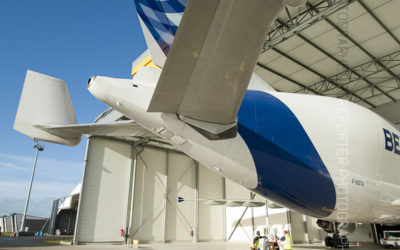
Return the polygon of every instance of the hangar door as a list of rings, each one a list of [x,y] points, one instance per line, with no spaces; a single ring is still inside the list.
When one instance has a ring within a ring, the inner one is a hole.
[[[133,204],[132,229],[130,233],[130,239],[138,239],[143,242],[156,241],[168,242],[175,241],[192,241],[191,230],[196,228],[196,190],[199,190],[199,198],[222,198],[222,178],[211,171],[200,165],[197,172],[194,160],[183,154],[173,151],[148,147],[144,147],[143,151],[138,155]],[[200,203],[198,210],[199,229],[198,234],[199,240],[220,240],[224,239],[223,229],[224,211],[222,207],[211,207]],[[186,201],[181,203],[177,203],[178,197],[184,197]]]
[[[225,240],[224,230],[225,210],[223,206],[208,206],[201,202],[196,202],[196,194],[200,199],[224,198],[224,185],[223,178],[214,172],[197,163],[185,154],[171,150],[148,145],[142,146],[133,146],[127,142],[97,137],[91,137],[89,141],[76,228],[74,243],[107,242],[129,242],[135,238],[143,242],[157,241],[155,242],[191,241],[195,239],[191,234],[192,229],[195,235],[197,227],[197,239],[201,241],[216,240]],[[184,197],[186,201],[178,204],[178,197]]]
[[[126,210],[128,205],[129,189],[129,180],[132,161],[131,160],[131,147],[129,144],[103,138],[91,137],[88,143],[88,149],[86,159],[84,176],[81,193],[76,236],[78,242],[109,242],[122,241],[124,240],[119,231],[126,226]]]
[[[200,241],[219,240],[225,240],[225,206],[213,206],[207,205],[203,202],[199,202],[199,234],[198,236]],[[205,167],[200,164],[199,171],[199,199],[220,199],[225,198],[225,183],[222,177],[218,175],[214,172]]]
[[[133,205],[132,231],[129,236],[133,239],[139,239],[144,242],[149,241],[168,241],[191,240],[190,230],[193,226],[194,218],[194,207],[192,202],[186,202],[178,206],[177,201],[178,196],[194,198],[194,161],[185,155],[178,153],[160,149],[145,147],[143,151],[138,156],[135,184],[135,191]]]

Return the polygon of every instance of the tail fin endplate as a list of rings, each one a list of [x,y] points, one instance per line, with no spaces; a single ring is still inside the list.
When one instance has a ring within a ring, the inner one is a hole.
[[[79,143],[81,139],[80,134],[72,137],[65,137],[50,133],[39,128],[38,125],[65,125],[76,124],[76,119],[68,90],[65,81],[32,71],[28,70],[26,76],[14,125],[14,129],[34,139],[57,143],[67,145],[75,145]]]

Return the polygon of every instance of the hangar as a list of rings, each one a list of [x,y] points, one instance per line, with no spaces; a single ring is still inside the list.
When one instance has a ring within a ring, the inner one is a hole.
[[[23,214],[17,213],[12,213],[12,214],[5,216],[0,217],[0,226],[1,230],[0,233],[14,233],[19,232],[21,226]],[[27,231],[35,232],[40,231],[45,231],[45,233],[48,229],[48,218],[27,215],[26,220],[26,225]]]
[[[74,241],[75,244],[99,242],[113,242],[130,243],[135,239],[145,242],[206,241],[251,241],[254,230],[264,228],[267,223],[281,236],[284,229],[291,230],[294,243],[322,242],[326,233],[316,225],[316,219],[269,204],[259,207],[233,207],[213,204],[214,199],[253,199],[260,202],[267,202],[235,183],[220,176],[217,169],[210,170],[138,126],[135,135],[112,137],[97,136],[95,132],[88,139]],[[278,91],[337,97],[357,103],[374,111],[396,125],[400,125],[400,111],[399,106],[400,90],[400,20],[397,16],[400,11],[400,2],[395,0],[309,0],[304,7],[293,8],[287,7],[275,21],[267,37],[254,71]],[[351,241],[373,241],[378,238],[371,225],[359,225],[355,232],[349,237]],[[113,109],[108,109],[96,118],[97,123],[128,119]],[[133,67],[151,64],[145,54],[133,63]],[[185,201],[177,202],[181,196]]]
[[[252,200],[263,203],[264,199],[243,188],[239,184],[219,176],[218,171],[210,170],[184,154],[175,150],[158,138],[148,137],[146,130],[137,131],[137,138],[92,136],[88,138],[82,189],[79,205],[74,240],[74,244],[101,243],[130,243],[136,239],[143,243],[153,242],[208,241],[225,241],[236,242],[251,241],[255,230],[263,231],[267,224],[282,237],[284,229],[293,232],[293,242],[298,243],[322,242],[327,234],[316,224],[317,219],[296,213],[271,203],[260,207],[231,206],[212,201],[219,199],[238,200]],[[350,240],[368,242],[373,241],[370,225],[360,225],[357,231]],[[109,108],[97,118],[97,122],[106,122],[110,120],[124,119],[123,115]],[[178,202],[179,197],[185,198],[183,202]]]

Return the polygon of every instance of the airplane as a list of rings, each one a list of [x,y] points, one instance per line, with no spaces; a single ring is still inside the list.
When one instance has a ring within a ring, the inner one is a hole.
[[[222,176],[230,179],[265,198],[299,213],[318,218],[318,225],[334,235],[324,239],[327,246],[348,247],[348,240],[344,233],[354,231],[354,223],[389,224],[400,224],[400,181],[398,177],[400,158],[400,131],[392,124],[373,112],[357,104],[345,100],[322,96],[277,92],[262,79],[253,72],[259,53],[270,25],[286,5],[299,6],[303,1],[290,0],[255,0],[251,1],[233,0],[134,0],[148,49],[139,59],[133,79],[119,79],[101,76],[91,77],[87,83],[87,89],[93,96],[132,120],[107,123],[77,124],[67,87],[64,81],[32,71],[27,72],[13,129],[37,140],[67,145],[75,145],[80,142],[82,134],[113,135],[131,135],[146,134],[162,138],[173,146]],[[139,62],[146,58],[151,58],[151,63],[146,67]]]

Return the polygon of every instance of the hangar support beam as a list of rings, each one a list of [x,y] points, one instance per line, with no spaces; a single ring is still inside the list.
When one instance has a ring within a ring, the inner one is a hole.
[[[128,240],[129,236],[132,234],[133,230],[133,210],[135,197],[136,179],[138,156],[140,154],[144,151],[144,147],[140,150],[137,149],[137,146],[145,145],[146,141],[144,140],[139,140],[132,144],[131,145],[131,162],[130,177],[129,188],[130,192],[128,200],[130,205],[127,209],[128,213],[129,211],[128,221],[127,223],[128,227],[126,231],[127,234],[125,238],[125,244],[129,243]]]
[[[276,28],[272,29],[267,35],[267,39],[264,45],[264,48],[261,53],[262,53],[278,44],[283,41],[300,32],[315,23],[326,18],[328,16],[345,7],[351,3],[355,0],[326,0],[320,2],[315,6],[311,9],[307,4],[307,8],[302,12],[299,11],[296,15],[290,15],[290,13],[287,9],[288,20],[283,24],[278,21],[275,21]]]
[[[350,4],[356,5],[363,10],[365,14],[378,24],[386,34],[387,34],[400,46],[400,40],[376,15],[368,6],[364,0],[348,0],[338,1],[322,0],[315,4],[306,3],[307,8],[301,7],[289,9],[288,7],[275,21],[275,26],[268,34],[262,53],[270,49],[284,57],[292,62],[297,64],[321,79],[313,83],[303,82],[297,78],[293,78],[285,74],[278,69],[271,68],[270,66],[260,62],[257,63],[258,66],[298,86],[297,93],[325,95],[346,99],[355,102],[360,102],[371,108],[375,108],[377,106],[375,97],[381,97],[391,102],[397,102],[396,95],[396,91],[400,89],[400,76],[395,71],[400,64],[399,57],[399,50],[383,56],[367,50],[363,45],[355,40],[342,26],[331,18],[332,14],[337,13],[341,10],[347,9]],[[353,46],[370,58],[367,62],[356,66],[342,60],[338,57],[324,49],[301,33],[305,29],[323,19],[337,34],[347,40]],[[320,52],[337,64],[339,68],[334,76],[316,70],[302,61],[291,56],[291,54],[279,48],[279,44],[292,36],[296,36],[312,47]]]
[[[73,245],[78,245],[79,241],[78,242],[79,233],[79,229],[78,224],[80,217],[81,208],[82,204],[82,188],[81,190],[81,194],[79,195],[78,206],[77,210],[76,221],[74,230],[74,234],[72,242]],[[82,173],[82,177],[81,181],[82,185],[85,178],[85,172],[87,167],[88,161],[88,157],[89,147],[91,136],[88,136],[87,139],[85,152],[83,168]]]
[[[288,226],[288,230],[291,236],[292,235],[293,237],[292,225],[292,219],[291,212],[290,210],[286,208],[286,213]],[[291,244],[293,244],[293,238],[292,236],[291,239]]]
[[[307,94],[311,93],[321,95],[340,86],[345,86],[353,82],[368,79],[372,80],[372,76],[385,70],[375,61],[372,60],[353,67],[348,67],[343,71],[328,78],[320,74],[318,74],[322,79],[319,81],[308,86],[281,73],[269,67],[258,62],[257,65],[264,69],[269,71],[279,76],[284,79],[293,83],[300,87],[300,90],[296,91],[296,93],[302,93]],[[336,97],[342,98],[347,96],[347,99],[351,101],[358,101],[353,99],[354,96],[359,100],[363,101],[372,107],[376,107],[367,100],[380,94],[373,95],[367,98],[362,98],[353,92],[360,91],[364,91],[376,89],[374,86],[394,79],[393,77],[380,77],[375,79],[376,81],[373,86],[369,85],[358,89],[346,91],[345,94]],[[380,62],[386,65],[386,68],[393,68],[400,65],[400,50],[379,58]],[[273,49],[277,52],[297,63],[298,61],[276,49]],[[400,88],[400,82],[397,82],[397,87],[383,93],[389,93]],[[303,64],[298,62],[303,67],[312,71],[314,71]]]
[[[195,199],[194,214],[195,217],[194,226],[193,241],[194,243],[198,242],[198,238],[199,222],[199,162],[195,161],[194,162],[194,176],[193,174],[194,180]]]
[[[165,185],[164,204],[164,216],[163,241],[165,244],[167,241],[167,217],[168,201],[169,203],[168,196],[169,192],[168,191],[168,181],[169,157],[169,152],[167,151],[164,153],[166,154],[165,161]]]
[[[386,64],[389,69],[396,67],[400,65],[400,50],[385,56],[381,57],[380,60],[382,63]],[[381,72],[384,71],[375,61],[371,61],[366,63],[362,64],[362,66],[358,66],[356,70],[365,71],[366,73],[370,73],[369,76],[372,76]],[[389,90],[385,92],[388,93],[400,89],[400,82],[397,78],[391,77],[377,77],[374,79],[379,80],[376,84],[380,84],[394,79],[397,83],[397,87],[393,87]],[[357,90],[355,91],[365,91],[370,88],[366,87],[364,87]],[[375,94],[373,92],[371,96],[366,98],[368,100],[380,94]],[[387,87],[385,88],[389,88],[391,87]],[[355,81],[358,80],[357,78]]]
[[[396,80],[396,81],[400,82],[400,77],[397,75],[383,64],[379,59],[374,56],[366,49],[362,46],[350,36],[342,29],[336,24],[327,18],[323,19],[332,27],[342,35],[350,41],[358,48],[362,51],[381,67],[388,73],[393,76]],[[308,3],[307,4],[309,6],[313,9],[316,9],[316,12],[320,12],[315,7]]]
[[[234,233],[240,224],[249,207],[245,207],[240,217],[236,222],[234,227],[227,240],[228,242],[231,239]],[[253,200],[255,197],[255,193],[252,193],[251,191],[250,196],[250,200]],[[254,232],[254,227],[252,232],[253,234]]]
[[[303,93],[309,93],[311,92],[318,95],[319,94],[320,94],[319,92],[289,77],[283,74],[278,72],[267,66],[258,62],[257,61],[257,65],[264,69],[269,71],[283,78],[284,79],[293,83],[302,88],[300,89],[303,90]]]
[[[309,244],[310,244],[310,239],[308,227],[307,221],[307,217],[306,215],[302,215],[303,222],[304,226],[305,240],[306,243]]]
[[[330,79],[338,83],[339,81],[341,86],[345,86],[353,82],[363,80],[366,78],[371,79],[372,76],[381,72],[385,70],[375,61],[371,60],[351,68],[349,68],[330,77]],[[383,56],[379,58],[380,62],[386,65],[388,69],[396,67],[400,65],[400,50],[396,51],[396,52]],[[335,86],[328,84],[331,83],[324,80],[319,81],[308,86],[310,88],[320,92],[322,94],[335,88]],[[380,84],[388,81],[394,79],[393,77],[380,77],[373,80],[379,80],[375,84]],[[353,90],[352,92],[361,91],[365,91],[369,89],[373,90],[373,86],[368,86]],[[400,82],[397,82],[398,86],[387,92],[390,92],[396,90],[400,88]],[[336,96],[343,99],[347,94]],[[304,93],[304,90],[300,90],[296,93]],[[348,99],[352,100],[350,95]],[[379,94],[377,94],[372,96],[373,97]],[[368,97],[367,100],[372,97]]]
[[[386,26],[365,4],[362,0],[358,0],[358,3],[368,12],[370,16],[374,18],[374,19],[387,33],[388,34],[400,45],[400,41]]]
[[[283,56],[289,60],[299,65],[316,75],[323,79],[323,81],[325,81],[331,84],[340,89],[348,95],[350,96],[352,95],[362,101],[374,108],[377,107],[374,105],[360,96],[350,91],[343,86],[338,84],[332,79],[325,76],[311,68],[300,62],[294,58],[286,54],[280,50],[276,48],[272,48],[274,51]]]
[[[340,60],[335,57],[331,54],[327,52],[319,46],[301,34],[300,33],[296,33],[296,35],[308,44],[310,45],[322,53],[326,56],[340,65],[345,69],[356,75],[367,83],[372,87],[375,88],[386,96],[393,101],[397,101],[394,98],[386,93],[365,77],[355,71],[350,67]],[[289,26],[283,21],[278,17],[277,20],[280,24],[285,26],[285,27],[289,28]],[[349,90],[348,90],[344,92],[346,92],[350,97],[352,93],[348,94]],[[375,105],[368,104],[373,107]],[[326,76],[321,77],[326,79]],[[340,89],[344,86],[339,86]],[[271,48],[275,48],[275,45],[274,47]]]

